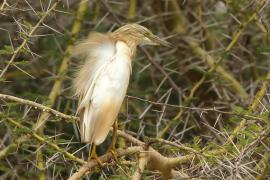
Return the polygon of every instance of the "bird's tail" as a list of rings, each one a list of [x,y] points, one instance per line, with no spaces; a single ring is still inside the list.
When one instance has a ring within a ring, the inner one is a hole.
[[[107,100],[102,103],[102,105],[100,105],[98,109],[93,108],[91,104],[86,106],[81,112],[80,110],[80,128],[81,138],[82,142],[90,143],[94,143],[97,145],[101,144],[104,141],[108,134],[110,129],[113,124],[118,112],[120,108],[120,105],[115,105],[114,101],[110,98],[107,99]]]
[[[94,132],[94,125],[92,121],[94,120],[93,113],[93,111],[91,105],[88,105],[80,111],[80,127],[81,141],[84,142],[91,144],[93,142]]]

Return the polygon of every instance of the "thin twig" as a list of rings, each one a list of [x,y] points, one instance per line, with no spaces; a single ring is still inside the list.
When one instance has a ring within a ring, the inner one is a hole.
[[[56,1],[51,7],[41,18],[36,25],[32,28],[30,32],[27,36],[29,38],[25,38],[21,45],[14,51],[12,56],[8,63],[2,71],[1,70],[0,78],[2,78],[2,77],[8,69],[9,67],[13,62],[19,53],[24,47],[27,43],[29,39],[34,33],[43,22],[48,15],[55,9],[57,5],[60,1]]]
[[[73,122],[77,120],[78,120],[78,118],[74,116],[67,115],[44,105],[37,103],[36,102],[24,99],[9,95],[4,94],[0,94],[0,99],[6,100],[13,101],[20,103],[20,104],[29,105],[34,107],[34,109],[38,109],[42,111],[43,112],[47,112],[52,114],[56,116],[57,117],[63,118],[67,120],[71,120]]]

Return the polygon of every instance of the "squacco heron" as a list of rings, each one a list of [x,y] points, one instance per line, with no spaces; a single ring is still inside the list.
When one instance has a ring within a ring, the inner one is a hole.
[[[94,32],[90,33],[87,39],[82,41],[75,46],[73,55],[86,59],[76,74],[73,85],[75,92],[79,99],[78,107],[77,111],[80,116],[80,128],[81,140],[92,145],[92,149],[91,158],[97,158],[95,150],[95,145],[99,145],[104,141],[108,134],[110,129],[115,122],[126,93],[132,68],[132,58],[133,60],[136,52],[136,47],[141,44],[156,45],[163,45],[167,46],[170,44],[167,41],[163,40],[156,36],[148,29],[138,24],[127,24],[112,32],[105,34]],[[111,148],[113,152],[115,149],[115,135],[117,125],[114,126]]]

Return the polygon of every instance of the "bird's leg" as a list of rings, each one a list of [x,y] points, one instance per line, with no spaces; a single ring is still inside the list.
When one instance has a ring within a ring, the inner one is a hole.
[[[89,154],[88,161],[89,161],[93,159],[96,160],[100,167],[101,166],[102,168],[103,165],[96,152],[96,146],[93,142],[90,152],[89,150]]]
[[[113,158],[116,159],[115,153],[116,147],[115,148],[116,144],[116,140],[118,125],[118,119],[116,119],[113,125],[112,137],[112,141],[108,150],[108,152],[113,153],[111,154],[115,157]]]

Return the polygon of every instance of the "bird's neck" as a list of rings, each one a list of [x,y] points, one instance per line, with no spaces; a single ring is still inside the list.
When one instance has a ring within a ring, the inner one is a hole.
[[[121,41],[122,41],[127,44],[127,46],[130,48],[131,54],[132,59],[131,57],[132,60],[135,56],[138,43],[137,41],[132,39],[133,40],[129,40],[126,36],[121,36],[118,34],[112,34],[112,38],[116,41],[114,42]]]
[[[125,43],[130,50],[130,59],[133,60],[134,59],[136,54],[137,44],[135,42],[131,41],[127,41],[120,39],[122,40],[118,40],[115,42],[119,41],[118,42],[120,41]]]
[[[124,41],[130,49],[131,53],[131,58],[132,60],[135,56],[137,47],[137,43],[133,41]]]

